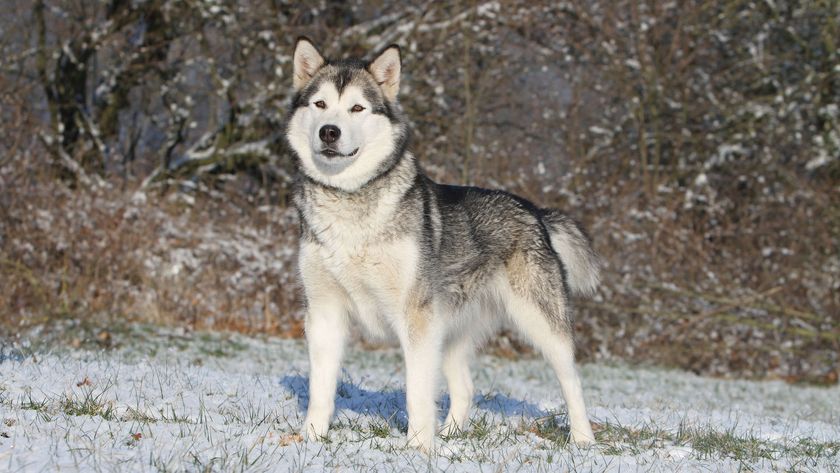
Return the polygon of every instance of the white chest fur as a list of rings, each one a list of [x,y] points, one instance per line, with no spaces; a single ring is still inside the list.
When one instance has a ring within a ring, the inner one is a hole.
[[[318,259],[314,267],[323,274],[307,277],[307,294],[325,290],[337,284],[347,299],[350,313],[370,336],[382,339],[394,331],[404,333],[406,301],[416,280],[419,255],[417,241],[413,235],[399,233],[393,224],[393,218],[400,195],[389,194],[380,197],[375,205],[369,205],[363,208],[350,202],[323,199],[312,203],[306,210],[307,222],[317,241],[303,244],[301,257]],[[330,283],[321,278],[331,279]]]

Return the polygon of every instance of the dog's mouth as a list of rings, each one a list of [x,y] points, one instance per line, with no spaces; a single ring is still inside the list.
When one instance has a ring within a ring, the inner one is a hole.
[[[359,150],[359,148],[354,149],[352,152],[346,154],[342,153],[335,149],[331,148],[324,148],[320,150],[320,154],[328,158],[349,157],[356,155]]]

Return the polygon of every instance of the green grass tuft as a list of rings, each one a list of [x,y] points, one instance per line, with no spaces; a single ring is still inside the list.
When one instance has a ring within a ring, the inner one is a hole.
[[[117,420],[115,410],[112,402],[108,402],[101,400],[104,390],[98,394],[94,394],[93,390],[86,390],[80,398],[65,395],[60,402],[60,408],[65,414],[75,416],[98,416],[108,421]]]

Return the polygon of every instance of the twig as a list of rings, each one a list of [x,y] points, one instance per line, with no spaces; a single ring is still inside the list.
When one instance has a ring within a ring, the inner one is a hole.
[[[815,322],[825,322],[825,318],[821,317],[817,314],[765,302],[758,304],[750,304],[754,300],[769,296],[778,292],[774,290],[765,294],[760,293],[742,300],[732,299],[716,295],[700,293],[680,288],[655,284],[648,287],[659,290],[706,300],[716,303],[764,310],[770,312],[774,312],[792,317],[796,317]]]
[[[105,182],[98,174],[94,174],[92,178],[88,175],[80,164],[75,160],[63,149],[61,145],[56,145],[57,139],[48,135],[42,131],[37,135],[47,149],[52,153],[65,168],[73,173],[78,180],[85,186],[89,188],[102,188],[106,186]]]
[[[595,309],[603,309],[616,314],[630,314],[647,315],[657,318],[664,318],[674,320],[688,318],[699,320],[703,318],[717,319],[734,324],[741,324],[764,330],[785,332],[796,335],[811,338],[817,338],[832,342],[840,342],[840,330],[820,331],[791,326],[781,327],[765,322],[736,315],[727,311],[732,307],[743,306],[743,304],[735,304],[731,307],[726,307],[699,314],[668,312],[660,311],[648,306],[626,307],[605,303],[598,303],[587,301],[579,301],[578,306]]]

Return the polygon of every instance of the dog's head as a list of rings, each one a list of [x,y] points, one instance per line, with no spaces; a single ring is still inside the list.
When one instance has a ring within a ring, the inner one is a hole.
[[[358,190],[374,178],[390,169],[402,155],[407,137],[407,128],[402,121],[397,101],[401,70],[400,49],[391,45],[370,61],[351,59],[332,61],[325,59],[308,39],[302,38],[296,42],[293,63],[293,84],[296,91],[286,132],[288,143],[296,155],[302,171],[312,179],[325,185],[350,192]]]

